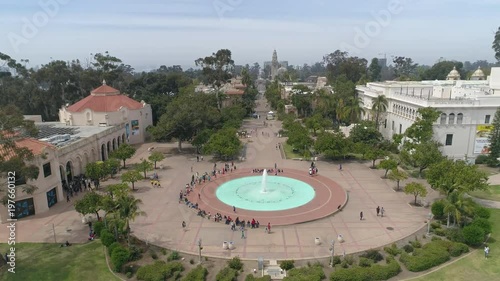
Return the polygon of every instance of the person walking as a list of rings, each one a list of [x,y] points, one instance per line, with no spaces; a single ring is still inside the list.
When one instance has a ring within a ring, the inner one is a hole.
[[[380,213],[381,211],[381,217],[384,217],[385,211],[385,210],[382,206]]]
[[[360,215],[360,220],[363,220],[363,213],[361,210]]]
[[[184,221],[182,221],[182,228],[184,229],[186,226],[186,222]]]
[[[380,208],[379,205],[376,209],[377,216],[379,216],[380,212]]]
[[[268,222],[267,229],[268,233],[272,232],[271,231],[271,227],[270,222]]]
[[[487,259],[489,254],[489,252],[490,250],[488,246],[486,245],[484,249],[485,258]]]
[[[242,226],[241,231],[241,239],[245,239],[246,238],[245,235],[245,230]]]
[[[236,208],[237,207],[233,206],[233,212],[236,213]]]
[[[342,171],[342,164],[339,164],[339,170]]]

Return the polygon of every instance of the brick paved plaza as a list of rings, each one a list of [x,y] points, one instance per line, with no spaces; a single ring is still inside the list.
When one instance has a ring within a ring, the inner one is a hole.
[[[394,183],[381,178],[383,171],[369,169],[369,163],[344,163],[342,172],[338,170],[338,164],[318,161],[319,176],[332,185],[337,185],[342,194],[334,197],[348,195],[348,201],[341,211],[329,216],[304,223],[280,226],[273,215],[264,213],[260,219],[255,211],[249,214],[261,222],[261,228],[247,230],[247,239],[241,239],[239,231],[232,232],[228,225],[207,220],[196,215],[195,211],[178,202],[179,191],[190,181],[192,174],[196,172],[203,173],[211,170],[214,163],[210,157],[205,157],[204,161],[197,162],[195,154],[171,154],[161,163],[164,169],[157,171],[163,188],[152,188],[149,181],[142,181],[136,184],[135,196],[143,200],[141,209],[147,213],[147,217],[139,217],[131,224],[133,235],[156,245],[191,253],[197,253],[197,242],[200,237],[203,242],[203,254],[207,256],[222,257],[240,256],[245,259],[254,259],[261,257],[268,259],[300,258],[312,258],[329,256],[329,242],[340,234],[346,239],[344,243],[336,243],[335,250],[336,254],[351,253],[382,246],[411,235],[424,226],[429,209],[411,207],[408,203],[413,197],[393,190]],[[67,240],[73,243],[85,243],[88,236],[88,226],[82,224],[81,216],[74,211],[72,203],[60,202],[47,213],[18,221],[17,232],[17,242],[63,242]],[[295,173],[304,172],[303,180],[308,181],[307,172],[311,162],[282,159],[282,153],[276,149],[276,144],[286,140],[274,136],[280,128],[279,121],[269,121],[268,127],[264,127],[261,120],[246,121],[245,127],[249,129],[257,129],[257,133],[244,141],[247,145],[245,161],[235,162],[239,172],[248,171],[255,168],[270,168],[276,164],[286,171],[290,169]],[[176,144],[160,144],[150,143],[140,146],[134,158],[128,161],[129,165],[149,156],[148,148],[153,147],[157,150],[175,149]],[[207,193],[215,190],[214,186],[203,194],[204,203],[218,210],[228,209],[223,214],[235,218],[232,207],[225,205]],[[233,241],[235,249],[230,251],[221,249],[224,241]],[[377,217],[375,210],[377,206],[384,207],[386,211],[386,217]],[[271,220],[272,230],[270,234],[265,233],[263,225],[267,224],[267,220]],[[117,182],[115,178],[102,183],[104,185]],[[295,222],[293,214],[287,211],[291,223]],[[1,227],[0,234],[5,237],[7,228]],[[316,246],[314,238],[319,238],[323,244]],[[365,220],[360,221],[359,214],[363,210]],[[186,221],[187,226],[184,230],[181,226],[181,221]],[[300,221],[308,221],[307,217],[297,218]],[[427,199],[434,197],[435,193],[431,192]],[[219,167],[225,164],[218,162]]]

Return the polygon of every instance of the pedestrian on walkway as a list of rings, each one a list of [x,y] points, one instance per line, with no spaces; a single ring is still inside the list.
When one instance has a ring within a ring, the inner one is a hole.
[[[380,212],[380,208],[379,205],[376,209],[377,216],[379,216]]]
[[[237,207],[233,206],[233,212],[236,213],[236,208]]]
[[[342,164],[339,164],[339,170],[342,171]]]
[[[363,213],[361,210],[360,215],[360,220],[363,220]]]
[[[241,230],[241,239],[245,239],[246,238],[245,235],[245,230],[243,227]]]
[[[383,207],[381,209],[381,217],[384,217],[385,211]]]
[[[271,226],[269,221],[266,229],[267,229],[269,234],[271,231]]]
[[[201,196],[199,192],[198,194],[198,198],[201,199]]]
[[[186,226],[186,222],[184,221],[182,221],[182,228],[184,229]]]

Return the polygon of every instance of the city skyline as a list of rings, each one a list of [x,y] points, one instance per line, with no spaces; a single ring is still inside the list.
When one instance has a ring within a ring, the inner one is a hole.
[[[442,57],[448,60],[471,61],[482,60],[495,61],[491,44],[498,25],[494,13],[500,9],[500,4],[492,0],[471,1],[457,0],[408,0],[332,2],[315,0],[304,3],[296,1],[275,1],[268,3],[264,1],[224,0],[207,1],[193,0],[178,0],[166,1],[150,0],[139,3],[131,0],[120,1],[119,5],[110,1],[89,1],[81,2],[70,0],[25,1],[21,4],[13,0],[5,0],[0,13],[3,28],[0,43],[4,47],[2,51],[17,60],[30,59],[30,66],[48,63],[52,59],[57,60],[88,59],[91,53],[108,52],[138,70],[154,69],[162,65],[180,65],[184,68],[194,67],[194,59],[206,56],[220,49],[230,49],[236,65],[270,62],[273,49],[278,51],[279,60],[286,60],[292,65],[310,64],[321,61],[323,56],[338,49],[348,51],[352,55],[369,59],[376,57],[406,56],[421,64],[432,64]]]

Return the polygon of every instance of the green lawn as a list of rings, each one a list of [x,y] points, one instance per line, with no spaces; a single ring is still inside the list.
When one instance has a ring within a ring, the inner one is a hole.
[[[482,199],[492,200],[496,201],[500,201],[500,185],[491,185],[488,190],[482,191],[474,191],[469,193],[469,195]]]
[[[485,259],[483,250],[480,249],[466,257],[439,270],[430,274],[417,279],[412,279],[410,280],[430,281],[465,280],[469,281],[492,280],[500,280],[500,209],[494,209],[492,213],[491,221],[493,222],[493,229],[489,244],[490,248],[490,257]]]
[[[298,154],[292,151],[293,150],[292,146],[291,146],[286,143],[282,143],[286,158],[288,159],[299,158],[303,158],[303,155]]]
[[[103,246],[98,239],[92,243],[61,248],[60,245],[53,244],[21,243],[16,245],[16,265],[15,274],[9,273],[6,266],[1,267],[0,272],[0,281],[8,280],[11,281],[20,280],[24,281],[33,280],[41,281],[64,280],[72,281],[74,280],[83,281],[87,280],[106,281],[119,280],[108,269],[103,250]],[[0,244],[0,253],[4,255],[9,246],[6,244]]]

